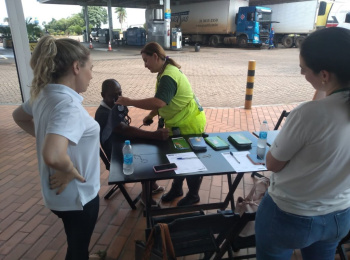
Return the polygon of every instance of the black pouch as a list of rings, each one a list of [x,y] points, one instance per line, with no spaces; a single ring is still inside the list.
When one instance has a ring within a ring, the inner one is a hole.
[[[238,150],[247,150],[251,149],[251,147],[252,141],[243,135],[241,134],[230,134],[228,138],[229,142]]]

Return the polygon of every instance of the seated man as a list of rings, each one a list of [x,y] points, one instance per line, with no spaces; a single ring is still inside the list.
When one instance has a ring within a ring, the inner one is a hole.
[[[108,159],[110,160],[112,149],[112,140],[113,136],[112,133],[114,133],[116,138],[120,139],[120,152],[122,152],[122,147],[124,143],[124,139],[140,138],[160,140],[166,140],[169,136],[168,130],[163,128],[155,131],[146,131],[136,127],[130,126],[131,119],[128,115],[128,108],[124,106],[114,104],[118,97],[122,95],[121,85],[115,79],[107,79],[102,84],[102,90],[101,95],[103,99],[95,114],[95,120],[100,124],[100,135],[101,145]],[[163,187],[157,185],[156,182],[152,182],[152,193],[156,193],[164,191]]]

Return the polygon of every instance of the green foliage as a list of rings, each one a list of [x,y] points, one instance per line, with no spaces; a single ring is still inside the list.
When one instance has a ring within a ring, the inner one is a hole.
[[[68,34],[71,35],[80,35],[82,31],[83,30],[81,26],[77,25],[71,25],[67,30]]]
[[[82,11],[69,17],[60,19],[61,20],[52,19],[49,23],[43,22],[44,31],[40,26],[35,24],[32,20],[32,18],[27,18],[26,23],[28,33],[28,37],[30,41],[37,41],[44,33],[48,33],[52,35],[81,35],[83,30],[85,29],[85,21],[84,19],[83,8]],[[91,32],[91,28],[95,27],[99,27],[103,24],[106,24],[108,19],[107,10],[102,7],[92,6],[88,8],[89,26]],[[11,31],[9,26],[0,26],[0,34],[8,38],[12,39]],[[4,22],[8,22],[8,18],[4,18]]]
[[[93,27],[99,28],[101,25],[102,24],[106,24],[107,22],[108,16],[107,11],[105,8],[97,6],[89,6],[88,9],[88,14],[89,24]],[[80,15],[82,16],[80,17],[84,17],[83,10]]]
[[[121,7],[117,7],[115,10],[116,15],[117,13],[117,18],[119,21],[121,25],[121,29],[122,27],[122,25],[125,21],[127,17],[127,12],[125,8]]]
[[[11,31],[9,26],[4,26],[0,25],[0,34],[6,38],[12,38]]]
[[[42,35],[42,31],[41,27],[37,25],[33,22],[31,22],[32,18],[27,18],[25,22],[26,22],[26,26],[28,35],[28,38],[30,42],[34,42],[38,40]],[[8,39],[12,39],[12,35],[11,30],[9,26],[0,26],[0,33],[3,36]],[[6,19],[5,17],[4,22]]]

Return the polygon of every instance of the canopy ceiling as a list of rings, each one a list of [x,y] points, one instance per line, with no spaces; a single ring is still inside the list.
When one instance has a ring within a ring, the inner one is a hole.
[[[149,8],[153,8],[159,6],[160,0],[111,0],[112,7],[138,8],[142,8],[144,9]],[[54,4],[75,5],[99,6],[107,6],[107,0],[38,0],[39,2],[47,4]],[[249,0],[251,6],[260,5],[264,5],[268,4],[277,3],[293,2],[306,1],[304,0]],[[210,1],[214,0],[174,0],[176,1],[171,0],[170,3],[172,5],[177,3],[181,4],[188,3],[196,3]]]

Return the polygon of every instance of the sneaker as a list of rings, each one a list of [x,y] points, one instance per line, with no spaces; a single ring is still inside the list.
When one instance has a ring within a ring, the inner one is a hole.
[[[200,200],[200,199],[199,195],[191,195],[187,194],[186,196],[177,203],[177,206],[188,206],[199,202]]]
[[[170,191],[169,192],[164,194],[161,198],[162,201],[164,202],[168,202],[172,201],[176,198],[182,196],[183,196],[183,191],[181,187],[181,190],[177,191],[174,189],[170,189]]]

